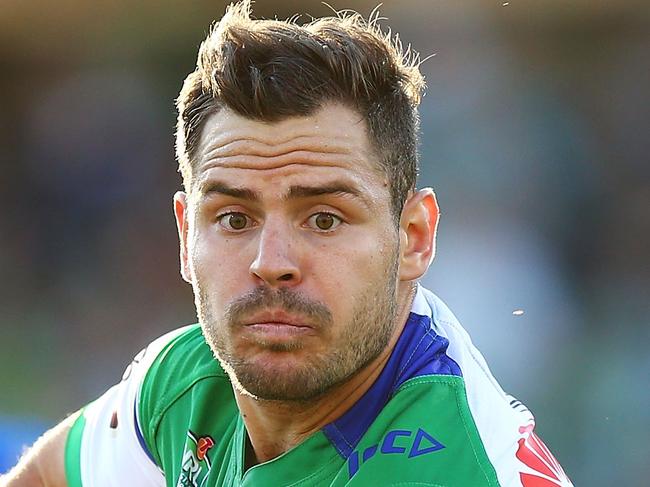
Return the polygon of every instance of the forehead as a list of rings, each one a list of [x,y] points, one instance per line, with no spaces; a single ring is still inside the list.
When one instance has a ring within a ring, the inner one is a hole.
[[[202,132],[196,156],[193,186],[200,186],[213,178],[246,178],[239,183],[253,182],[258,179],[266,180],[278,175],[296,178],[349,178],[354,180],[379,183],[385,187],[385,176],[379,168],[377,157],[367,134],[366,124],[362,116],[348,107],[338,104],[327,104],[309,116],[294,117],[276,122],[267,122],[245,118],[227,109],[223,109],[208,118]]]

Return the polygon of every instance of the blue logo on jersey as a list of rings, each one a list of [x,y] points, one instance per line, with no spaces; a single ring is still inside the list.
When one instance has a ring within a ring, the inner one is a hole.
[[[352,478],[358,471],[361,465],[367,461],[377,453],[378,449],[380,454],[404,454],[408,451],[408,458],[412,458],[426,454],[436,452],[446,447],[420,427],[411,442],[409,439],[413,436],[413,431],[403,430],[393,430],[387,433],[380,445],[373,445],[365,449],[360,456],[359,451],[354,450],[348,459],[348,465],[349,477]]]

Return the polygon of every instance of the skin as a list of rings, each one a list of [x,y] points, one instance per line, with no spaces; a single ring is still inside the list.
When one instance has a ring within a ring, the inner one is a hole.
[[[363,118],[344,105],[328,104],[310,116],[290,118],[273,124],[246,119],[224,109],[207,120],[203,131],[189,194],[179,192],[175,197],[175,210],[181,244],[182,275],[194,288],[197,309],[208,343],[229,373],[252,447],[248,464],[266,461],[283,453],[341,415],[370,387],[384,366],[409,314],[415,282],[426,270],[433,256],[438,209],[431,189],[414,192],[405,205],[398,228],[390,212],[389,182],[378,168]],[[233,319],[231,311],[236,303],[243,303]],[[310,315],[309,306],[319,311]]]
[[[43,435],[21,459],[19,463],[5,476],[0,476],[0,487],[67,487],[64,466],[64,458],[65,444],[68,432],[71,426],[77,418],[77,414],[73,414]]]
[[[248,432],[247,467],[277,457],[342,415],[366,392],[383,369],[408,317],[417,279],[423,275],[433,258],[439,213],[432,189],[413,192],[406,202],[397,228],[390,211],[389,182],[374,162],[377,158],[368,139],[365,123],[356,112],[339,104],[327,104],[310,116],[292,118],[276,123],[253,122],[224,109],[206,121],[190,191],[175,194],[174,207],[180,239],[181,274],[194,288],[198,314],[211,346],[231,374],[237,402]],[[45,434],[10,473],[0,479],[0,487],[65,487],[64,447],[75,414]],[[258,379],[242,384],[235,372],[243,368]],[[232,313],[236,303],[254,303],[253,312]],[[249,189],[252,193],[223,195],[223,188]],[[263,398],[279,386],[285,398]],[[240,214],[245,215],[243,230],[233,232],[230,223],[241,223]],[[290,187],[311,188],[311,194],[299,191],[288,198]],[[304,382],[312,374],[323,379],[315,385]],[[324,364],[338,373],[321,374]],[[316,223],[334,224],[324,232]],[[314,195],[314,188],[326,188],[325,194]],[[308,385],[312,389],[300,397],[299,391]],[[259,290],[264,288],[271,299],[261,297]],[[350,350],[350,341],[354,341],[360,350]],[[238,213],[235,221],[223,213]],[[344,192],[329,192],[333,187],[344,188]],[[331,355],[338,349],[343,355]]]

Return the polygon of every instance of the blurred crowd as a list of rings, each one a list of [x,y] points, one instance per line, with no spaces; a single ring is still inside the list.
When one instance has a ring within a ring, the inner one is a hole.
[[[386,3],[381,11],[394,31],[428,59],[422,66],[429,87],[422,106],[421,185],[435,188],[442,211],[436,258],[423,282],[447,302],[470,333],[503,386],[529,406],[537,418],[539,432],[577,486],[643,486],[650,477],[646,439],[650,426],[650,285],[650,9],[641,2],[575,2],[412,0]],[[160,333],[196,320],[190,288],[180,280],[171,198],[181,184],[173,155],[174,99],[186,74],[194,68],[196,50],[212,20],[223,12],[223,1],[61,2],[47,14],[37,2],[8,0],[0,11],[0,473],[13,464],[22,444],[30,443],[42,430],[91,400],[119,379],[131,356]],[[317,1],[259,0],[254,9],[257,16],[283,18],[300,11],[318,17],[331,11]],[[367,15],[376,4],[365,0],[331,3],[334,8],[352,8]]]

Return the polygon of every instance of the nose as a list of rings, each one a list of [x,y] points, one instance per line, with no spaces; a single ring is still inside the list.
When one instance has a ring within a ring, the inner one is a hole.
[[[256,257],[250,267],[250,271],[254,278],[271,287],[291,286],[301,282],[301,275],[298,263],[298,250],[296,246],[296,242],[292,240],[291,230],[282,224],[277,224],[271,221],[266,221],[260,233]]]

